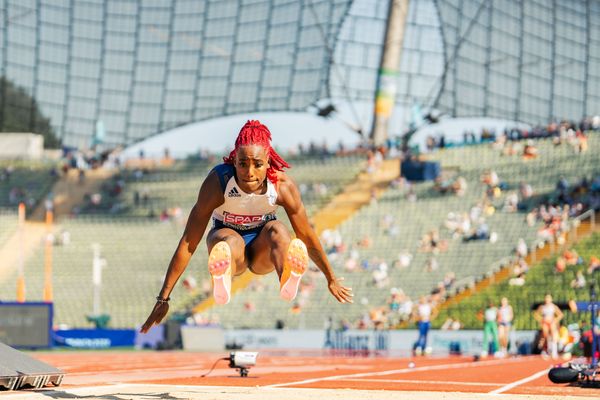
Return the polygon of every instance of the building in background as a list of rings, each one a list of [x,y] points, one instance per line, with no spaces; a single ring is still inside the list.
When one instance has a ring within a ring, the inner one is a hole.
[[[223,116],[266,111],[306,111],[316,104],[333,103],[337,117],[358,132],[370,129],[377,78],[389,1],[373,0],[308,0],[303,2],[282,0],[175,1],[66,0],[0,0],[0,73],[31,94],[65,145],[86,147],[98,142],[97,124],[103,125],[102,146],[127,145],[179,126]],[[494,117],[538,124],[557,118],[577,119],[600,110],[600,0],[547,1],[531,0],[412,0],[410,4],[390,134],[401,134],[410,125],[413,107],[432,108],[454,117]],[[5,114],[18,107],[29,107],[0,101],[0,131]]]

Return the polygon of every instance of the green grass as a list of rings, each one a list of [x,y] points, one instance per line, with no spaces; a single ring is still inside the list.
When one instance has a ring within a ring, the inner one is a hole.
[[[596,233],[587,239],[583,240],[574,247],[577,252],[585,261],[582,265],[568,267],[564,273],[555,272],[554,266],[558,256],[554,256],[536,265],[532,266],[526,276],[526,283],[522,286],[512,286],[506,281],[491,286],[481,291],[457,304],[442,310],[434,322],[434,327],[438,327],[449,317],[459,318],[466,329],[480,329],[482,322],[476,318],[478,311],[484,309],[490,300],[498,304],[502,297],[507,297],[513,307],[515,316],[514,325],[516,329],[537,329],[538,323],[533,319],[532,305],[543,301],[545,293],[553,294],[554,303],[565,303],[570,300],[589,301],[589,289],[574,290],[570,285],[578,270],[587,270],[591,256],[600,256],[600,233]],[[565,319],[567,323],[579,321],[584,316],[565,311]],[[600,274],[596,273],[592,276],[585,273],[588,286],[594,279],[597,287],[600,280]]]

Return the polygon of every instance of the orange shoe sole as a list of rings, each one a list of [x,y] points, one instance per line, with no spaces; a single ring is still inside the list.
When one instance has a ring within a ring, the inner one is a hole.
[[[208,270],[212,277],[213,289],[213,296],[217,304],[223,305],[229,303],[231,296],[231,251],[229,246],[225,241],[221,241],[214,246],[209,255],[208,262]]]
[[[291,301],[296,297],[301,279],[308,267],[308,253],[305,245],[301,240],[296,238],[290,242],[287,253],[284,260],[284,266],[280,284],[280,297],[287,301]]]

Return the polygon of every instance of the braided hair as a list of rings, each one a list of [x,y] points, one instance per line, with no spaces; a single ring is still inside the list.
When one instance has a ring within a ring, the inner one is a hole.
[[[237,151],[240,146],[251,145],[259,145],[266,148],[268,152],[269,166],[267,170],[267,178],[274,184],[278,182],[277,171],[283,171],[283,168],[290,168],[290,165],[275,151],[271,145],[271,133],[267,127],[257,120],[248,120],[246,124],[241,129],[235,142],[235,148],[230,152],[229,156],[223,158],[224,163],[234,165]]]

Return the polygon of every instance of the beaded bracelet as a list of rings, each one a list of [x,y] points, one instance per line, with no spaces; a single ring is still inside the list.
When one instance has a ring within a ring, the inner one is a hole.
[[[170,298],[171,297],[167,297],[166,299],[161,298],[163,297],[157,296],[156,299],[158,303],[163,304],[167,304],[169,302]]]

